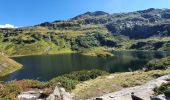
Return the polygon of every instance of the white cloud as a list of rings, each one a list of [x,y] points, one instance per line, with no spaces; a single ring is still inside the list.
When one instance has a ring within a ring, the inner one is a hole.
[[[15,25],[8,24],[4,24],[6,25],[0,25],[0,28],[19,28],[14,26]]]

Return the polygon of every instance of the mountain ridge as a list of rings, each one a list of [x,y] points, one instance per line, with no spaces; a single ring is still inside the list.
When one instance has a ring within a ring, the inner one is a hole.
[[[87,49],[93,49],[102,47],[102,48],[114,50],[170,50],[170,9],[158,9],[150,8],[150,9],[131,12],[127,13],[123,13],[109,14],[103,11],[89,12],[79,15],[68,20],[61,20],[50,22],[41,23],[37,25],[33,26],[13,29],[0,29],[0,51],[6,53],[10,55],[19,55],[52,54],[67,52],[83,52]],[[43,51],[49,48],[47,52]]]
[[[168,24],[169,26],[170,20],[170,9],[159,9],[149,8],[151,9],[136,11],[135,12],[123,13],[109,14],[105,12],[102,11],[90,12],[85,13],[72,18],[69,20],[65,21],[61,21],[49,23],[46,23],[46,25],[40,24],[40,26],[44,27],[48,27],[52,26],[53,28],[60,27],[60,26],[56,25],[61,22],[71,22],[75,23],[73,25],[77,26],[81,24],[85,25],[89,24],[106,25],[106,29],[107,27],[109,31],[113,33],[124,33],[121,35],[126,35],[128,33],[124,32],[124,27],[126,30],[130,30],[132,28],[143,26],[148,26],[148,27],[152,26],[159,27],[161,23],[163,25]],[[146,36],[142,36],[138,38],[145,37]],[[165,31],[167,30],[162,30]],[[132,35],[131,37],[133,38]],[[155,31],[154,33],[156,33]]]

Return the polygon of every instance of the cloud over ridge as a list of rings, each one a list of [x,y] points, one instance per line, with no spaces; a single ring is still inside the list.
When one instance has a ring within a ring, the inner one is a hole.
[[[10,24],[6,24],[4,25],[0,25],[0,28],[19,28],[14,26],[15,25]]]

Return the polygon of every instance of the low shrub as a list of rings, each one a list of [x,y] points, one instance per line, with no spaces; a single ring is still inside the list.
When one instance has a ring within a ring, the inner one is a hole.
[[[50,87],[53,87],[57,85],[57,82],[60,82],[62,87],[63,87],[67,90],[69,91],[75,88],[76,85],[80,82],[86,81],[88,80],[98,78],[96,77],[108,74],[107,72],[99,70],[89,70],[91,71],[83,70],[85,71],[80,71],[69,73],[71,74],[66,74],[55,78],[50,81],[49,84]]]
[[[166,83],[162,83],[160,87],[156,87],[154,90],[156,96],[157,95],[166,93],[170,93],[170,82]]]
[[[36,88],[41,89],[47,86],[49,84],[46,82],[42,82],[35,80],[19,80],[21,81],[16,81],[16,83],[24,89],[29,88]]]
[[[62,87],[63,87],[67,90],[70,91],[75,88],[75,87],[79,82],[76,80],[70,79],[66,77],[62,76],[58,76],[60,77],[55,78],[50,81],[50,86],[55,87],[57,84],[57,82],[60,82]]]
[[[6,83],[1,84],[0,82],[0,100],[2,99],[3,100],[14,100],[14,98],[24,90],[30,88],[35,88],[42,89],[46,87],[47,85],[47,83],[46,82],[42,82],[35,80],[22,80],[18,81],[13,81]]]
[[[3,100],[12,100],[19,94],[23,91],[22,87],[21,87],[17,84],[16,83],[14,80],[13,82],[11,82],[7,84],[3,85],[4,84],[0,84],[0,99],[3,98]]]
[[[45,89],[44,90],[45,92],[43,93],[47,95],[52,92],[56,85],[59,85],[56,83],[61,83],[61,86],[65,88],[68,91],[70,91],[75,88],[76,85],[80,82],[85,81],[90,79],[94,79],[98,77],[99,76],[108,74],[107,73],[107,72],[99,70],[93,70],[87,71],[83,70],[85,71],[79,71],[68,74],[67,74],[60,76],[57,77],[48,82],[42,82],[35,80],[25,80],[13,81],[6,83],[0,82],[0,100],[14,100],[14,98],[24,90],[31,88]]]
[[[166,57],[166,58],[159,59],[155,59],[148,62],[145,66],[146,69],[149,70],[162,70],[167,69],[170,65],[170,57]]]
[[[88,70],[79,71],[68,74],[62,75],[70,79],[81,81],[86,81],[90,79],[94,79],[98,77],[99,76],[105,75],[108,74],[106,71],[103,71],[95,69],[93,70],[86,71]]]

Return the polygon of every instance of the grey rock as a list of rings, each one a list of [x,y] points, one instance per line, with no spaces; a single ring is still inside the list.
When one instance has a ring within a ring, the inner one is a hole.
[[[49,94],[51,95],[47,98],[45,99],[48,100],[55,100],[55,96],[53,94]]]
[[[49,98],[48,96],[46,100],[72,100],[72,96],[68,91],[67,93],[63,87],[60,87],[56,86],[52,94],[49,95]]]
[[[60,88],[60,92],[63,100],[72,100],[72,97],[70,93],[65,91],[65,89],[61,87]]]
[[[58,86],[56,86],[54,90],[53,95],[59,97],[60,98],[61,97],[60,92]]]
[[[39,91],[35,90],[36,91],[33,90],[31,91],[22,92],[20,95],[17,96],[17,100],[37,100],[41,94],[39,93],[42,91]]]
[[[49,97],[47,97],[47,100],[53,100],[58,99],[56,100],[61,100],[60,90],[59,90],[58,86],[56,86],[52,94],[49,95]]]
[[[103,100],[132,100],[131,94],[132,92],[135,96],[144,100],[151,100],[151,96],[154,96],[154,92],[153,89],[158,86],[159,86],[163,83],[165,83],[170,80],[170,75],[167,75],[163,76],[154,80],[150,81],[147,83],[143,85],[139,86],[132,87],[130,88],[126,88],[119,91],[103,95],[104,96],[98,97],[96,98],[103,98]],[[161,96],[157,96],[160,97],[161,99],[162,100],[163,96],[162,99]],[[93,100],[93,98],[91,99]],[[113,98],[110,98],[111,97]]]
[[[168,100],[166,99],[164,94],[162,94],[160,95],[151,97],[151,100]]]

